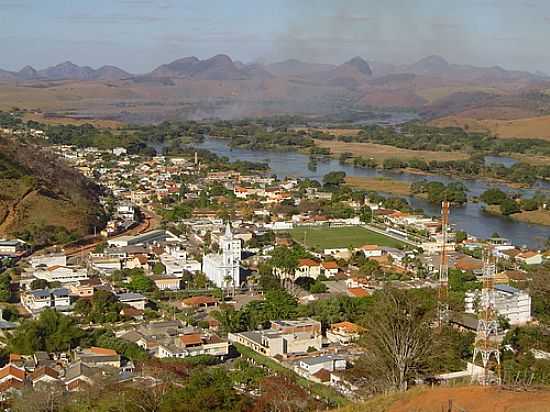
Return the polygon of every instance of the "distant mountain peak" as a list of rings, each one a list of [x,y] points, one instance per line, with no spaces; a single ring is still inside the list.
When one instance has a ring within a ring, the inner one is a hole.
[[[445,71],[449,69],[450,65],[443,57],[436,55],[433,55],[422,58],[411,66],[412,71],[418,73],[425,73],[427,74],[432,73],[440,73]]]
[[[344,64],[349,65],[355,67],[358,71],[365,75],[370,76],[372,75],[372,71],[370,66],[366,60],[361,57],[357,56],[347,62]]]

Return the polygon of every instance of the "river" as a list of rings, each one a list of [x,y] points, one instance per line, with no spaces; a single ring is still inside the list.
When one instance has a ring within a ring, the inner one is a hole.
[[[275,175],[280,178],[288,176],[304,178],[320,179],[326,174],[332,171],[343,171],[349,176],[383,176],[402,181],[412,182],[424,179],[439,181],[446,183],[454,181],[460,181],[469,189],[469,196],[478,196],[490,187],[497,187],[510,191],[506,185],[483,180],[467,179],[455,179],[444,176],[427,176],[368,168],[357,168],[350,165],[344,165],[334,159],[328,159],[318,162],[317,169],[313,171],[308,169],[309,156],[294,152],[288,153],[269,151],[260,151],[236,148],[232,149],[228,146],[228,142],[220,139],[206,139],[199,147],[228,158],[232,161],[241,160],[256,162],[267,162]],[[482,211],[482,204],[470,202],[461,207],[456,207],[451,210],[450,220],[457,230],[462,230],[481,238],[487,238],[496,233],[511,240],[515,244],[519,246],[527,246],[531,248],[542,248],[544,242],[550,235],[550,226],[534,225],[516,221],[509,218],[489,215]],[[440,214],[439,206],[421,199],[410,197],[409,201],[413,207],[423,209],[427,215],[435,216]],[[550,184],[546,182],[538,182],[533,189],[514,190],[530,196],[535,190],[550,191]],[[491,158],[490,162],[509,162],[505,159]]]

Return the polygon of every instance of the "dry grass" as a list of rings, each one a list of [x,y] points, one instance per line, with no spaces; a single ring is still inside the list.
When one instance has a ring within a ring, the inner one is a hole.
[[[23,117],[25,121],[31,120],[34,121],[51,125],[57,125],[61,124],[66,125],[75,125],[92,124],[97,127],[103,128],[107,128],[116,129],[124,126],[124,124],[120,122],[112,120],[90,119],[76,119],[69,117],[58,116],[58,117],[49,116],[45,117],[43,114],[37,113],[25,113]]]
[[[537,210],[533,211],[525,211],[520,213],[514,214],[511,217],[516,220],[528,223],[534,224],[545,225],[550,226],[550,211],[544,210]]]
[[[371,177],[349,176],[346,179],[346,184],[355,188],[370,191],[383,192],[390,193],[402,196],[407,196],[411,195],[410,187],[410,183],[383,177]]]
[[[465,128],[471,131],[483,131],[488,132],[499,138],[537,138],[550,140],[550,116],[533,117],[510,120],[487,119],[481,120],[465,117],[450,116],[438,119],[431,122],[432,126],[445,127],[449,126]]]
[[[479,386],[466,386],[464,387],[443,387],[432,389],[424,389],[418,388],[404,394],[394,394],[387,396],[379,396],[361,404],[350,405],[337,410],[340,412],[438,412],[450,410],[454,412],[464,411],[477,412],[550,412],[550,391],[543,390],[526,392],[520,392],[501,390],[497,388],[486,388]]]
[[[445,98],[455,93],[461,92],[466,93],[471,93],[480,92],[494,94],[502,94],[502,90],[494,87],[488,87],[473,85],[458,85],[456,86],[444,86],[419,89],[416,92],[418,95],[426,99],[429,103],[433,103],[440,99]]]
[[[422,151],[403,149],[391,146],[368,143],[349,143],[337,141],[333,141],[315,140],[316,144],[321,147],[329,148],[332,154],[351,153],[355,156],[371,157],[381,161],[388,158],[399,158],[405,160],[416,158],[428,161],[433,160],[463,160],[468,158],[467,153],[455,152],[431,151]]]

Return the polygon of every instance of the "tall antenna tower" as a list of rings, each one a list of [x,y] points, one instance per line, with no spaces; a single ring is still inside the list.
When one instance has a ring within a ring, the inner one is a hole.
[[[487,385],[493,382],[500,384],[500,354],[498,338],[498,324],[495,306],[496,299],[494,285],[495,285],[496,261],[489,248],[484,249],[483,264],[483,287],[480,302],[480,308],[478,318],[478,325],[474,345],[473,364],[480,356],[484,370],[483,378],[479,381],[483,385]],[[496,364],[496,379],[492,380],[489,375],[489,369],[491,362],[491,358]]]
[[[439,326],[441,327],[448,322],[449,316],[448,293],[448,255],[447,251],[448,243],[448,237],[449,215],[450,203],[447,201],[442,201],[442,241],[440,258],[439,279],[438,298]]]

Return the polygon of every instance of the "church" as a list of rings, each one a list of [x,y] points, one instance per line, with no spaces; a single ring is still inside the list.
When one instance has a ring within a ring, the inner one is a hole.
[[[209,280],[213,282],[218,287],[240,286],[240,272],[241,250],[241,240],[233,237],[229,223],[227,223],[224,236],[220,237],[219,246],[220,253],[216,254],[208,254],[203,257],[203,271]]]

